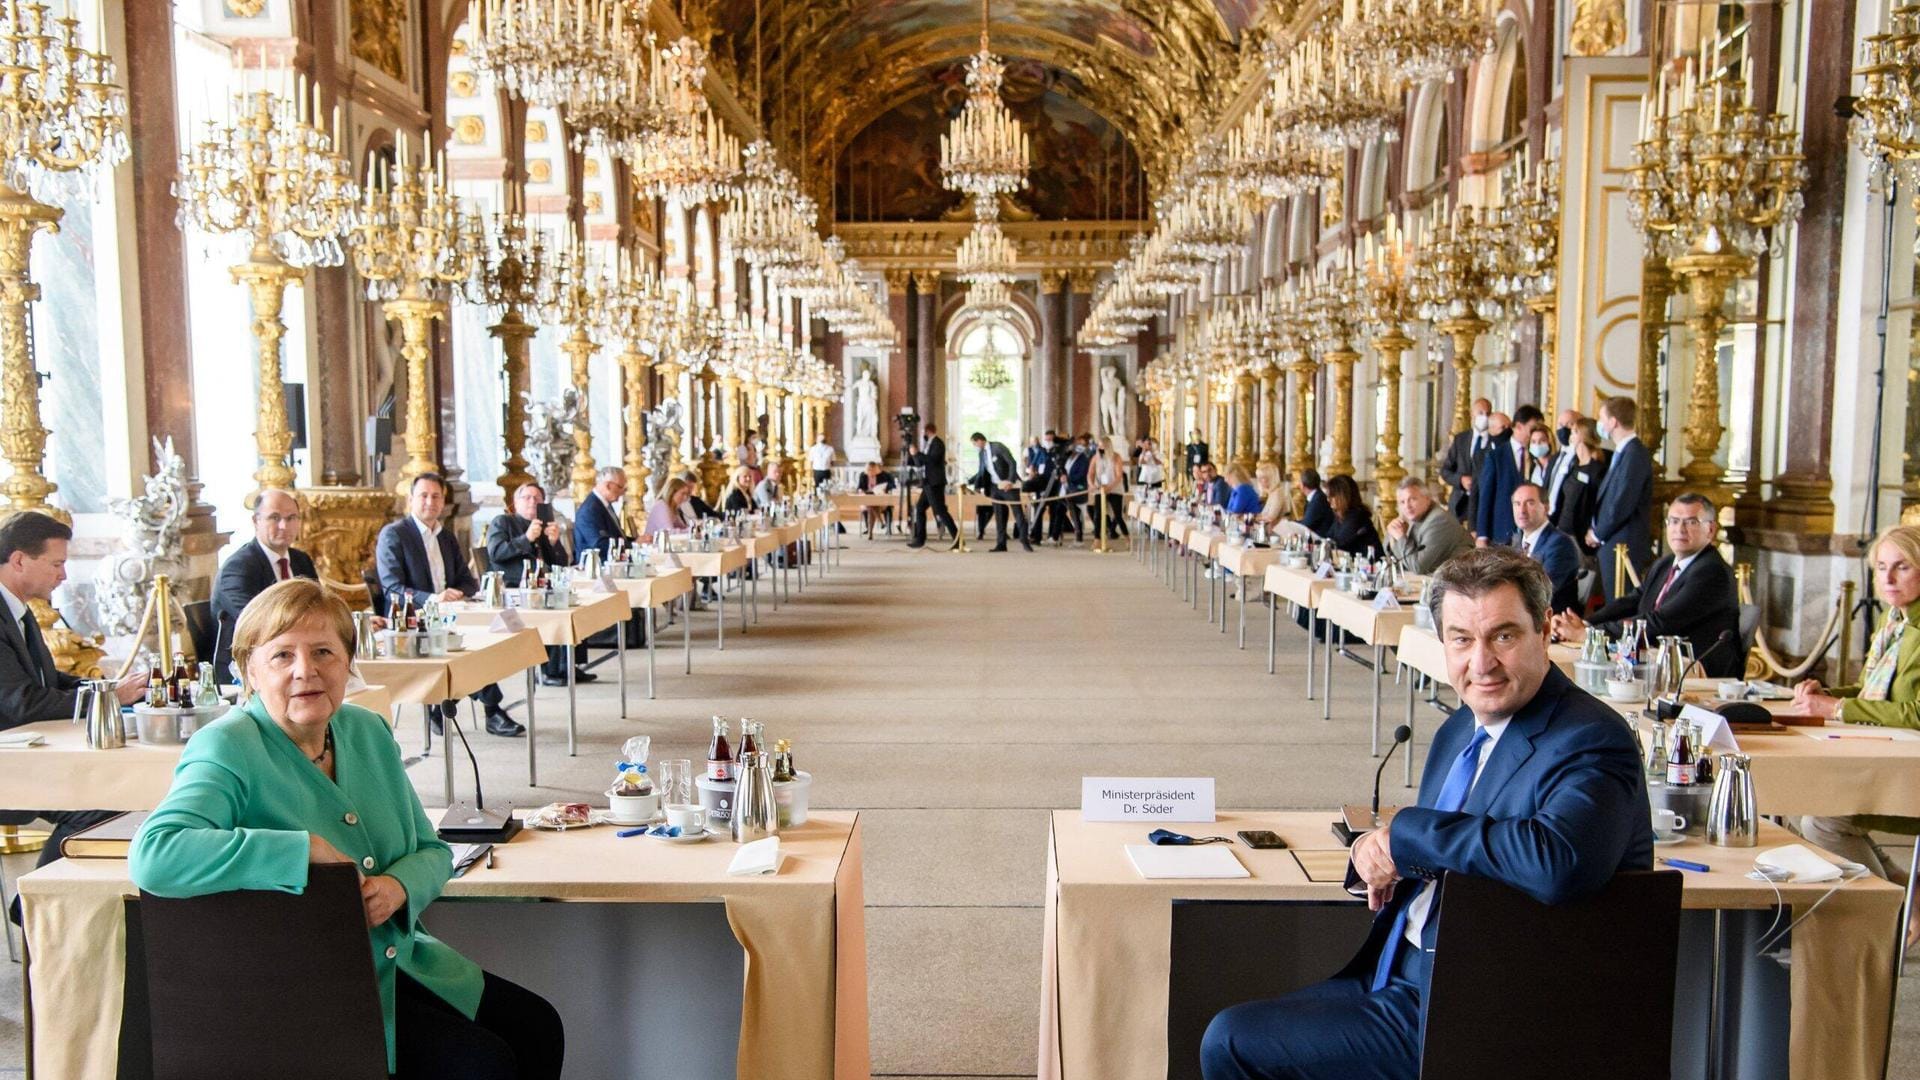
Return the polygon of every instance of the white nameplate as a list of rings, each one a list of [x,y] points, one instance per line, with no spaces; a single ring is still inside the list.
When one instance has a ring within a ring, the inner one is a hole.
[[[1334,570],[1332,564],[1327,562],[1322,562],[1314,569],[1313,576],[1314,580],[1332,580],[1334,574]]]
[[[1694,747],[1696,755],[1704,749],[1719,750],[1736,753],[1740,752],[1740,748],[1724,716],[1716,712],[1693,705],[1685,705],[1679,715],[1680,719],[1699,725],[1704,747]]]
[[[1094,822],[1147,821],[1178,822],[1215,822],[1215,780],[1211,778],[1156,778],[1082,777],[1082,820]]]
[[[1381,612],[1401,610],[1401,606],[1395,593],[1390,589],[1382,589],[1377,592],[1372,606],[1375,611]]]
[[[497,613],[488,628],[489,632],[517,632],[525,628],[525,624],[518,611],[508,607]]]

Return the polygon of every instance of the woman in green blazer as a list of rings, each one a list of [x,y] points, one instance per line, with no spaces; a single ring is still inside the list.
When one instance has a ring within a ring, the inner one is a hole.
[[[297,578],[274,585],[249,604],[237,622],[232,649],[249,696],[244,704],[195,735],[182,754],[170,791],[137,836],[129,857],[132,881],[155,896],[186,897],[233,890],[303,891],[311,863],[346,862],[360,867],[362,896],[385,1024],[389,1067],[397,1076],[550,1080],[561,1073],[563,1038],[559,1016],[545,999],[483,970],[421,929],[420,914],[451,878],[451,850],[437,837],[407,777],[394,738],[382,717],[343,703],[353,649],[351,614],[316,582]]]
[[[1870,553],[1876,593],[1888,609],[1884,620],[1872,638],[1859,684],[1825,689],[1817,680],[1805,680],[1796,687],[1795,711],[1850,723],[1920,729],[1920,527],[1902,525],[1886,529],[1875,541]],[[1859,815],[1844,817],[1806,817],[1800,821],[1800,833],[1815,844],[1868,867],[1879,876],[1905,883],[1879,845],[1872,839],[1871,832],[1920,833],[1920,819],[1875,815]],[[1909,947],[1920,942],[1920,908],[1916,908],[1906,936]]]

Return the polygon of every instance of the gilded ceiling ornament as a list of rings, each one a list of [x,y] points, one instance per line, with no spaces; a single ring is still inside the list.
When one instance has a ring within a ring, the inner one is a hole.
[[[478,89],[478,82],[477,77],[472,71],[460,70],[451,73],[449,77],[449,92],[453,97],[462,98],[471,98],[477,95]]]
[[[545,120],[531,119],[526,122],[525,138],[528,143],[545,143],[548,139],[548,128]]]
[[[258,17],[265,8],[265,0],[224,0],[223,7],[223,12],[226,17],[233,18],[249,19]]]
[[[403,41],[406,18],[401,0],[349,0],[350,49],[353,56],[400,82],[406,82]]]
[[[600,159],[593,157],[586,157],[583,163],[583,176],[587,179],[594,179],[599,177],[601,173]]]
[[[1569,33],[1569,51],[1579,56],[1602,56],[1613,52],[1626,42],[1625,0],[1578,0]]]
[[[542,158],[528,160],[528,181],[533,184],[543,184],[550,183],[553,178],[552,162],[547,159]]]
[[[462,145],[478,145],[484,143],[486,136],[485,122],[481,116],[466,115],[456,118],[453,132],[456,142]]]

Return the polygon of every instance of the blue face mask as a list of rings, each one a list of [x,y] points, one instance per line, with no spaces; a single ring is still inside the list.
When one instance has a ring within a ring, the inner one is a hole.
[[[1528,450],[1531,456],[1536,459],[1545,459],[1549,454],[1549,449],[1547,445],[1543,443],[1534,443],[1529,445]]]

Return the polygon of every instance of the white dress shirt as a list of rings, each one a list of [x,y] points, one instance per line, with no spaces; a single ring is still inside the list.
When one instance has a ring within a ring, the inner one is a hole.
[[[1537,561],[1539,557],[1536,552],[1536,544],[1548,526],[1544,522],[1540,527],[1530,532],[1523,532],[1521,547],[1523,552]]]
[[[1428,882],[1423,885],[1420,891],[1408,904],[1407,915],[1403,936],[1407,942],[1418,948],[1422,946],[1421,934],[1430,912],[1437,882]],[[1491,754],[1510,722],[1510,719],[1482,725],[1489,738],[1480,746],[1474,779],[1476,785]],[[1472,790],[1471,784],[1468,791],[1469,798]]]
[[[835,458],[835,452],[831,444],[821,443],[816,443],[808,449],[808,459],[810,468],[814,471],[831,471]]]
[[[3,585],[0,585],[0,599],[3,599],[10,617],[15,625],[19,626],[29,609],[27,603],[19,598]]]
[[[416,517],[411,519],[422,536],[430,571],[432,591],[436,595],[445,591],[447,587],[447,579],[446,570],[438,543],[438,537],[441,531],[439,526],[430,527]]]

